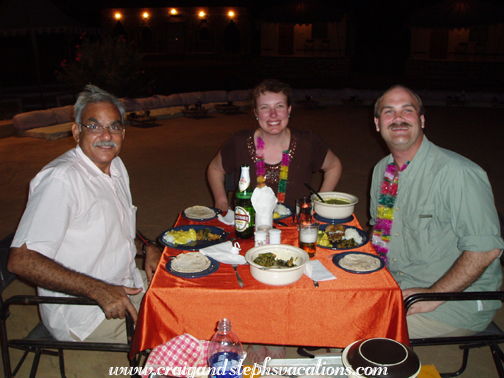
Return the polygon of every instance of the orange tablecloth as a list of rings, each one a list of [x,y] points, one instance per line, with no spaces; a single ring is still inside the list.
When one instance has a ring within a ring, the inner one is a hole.
[[[315,288],[311,279],[304,275],[297,283],[282,287],[268,286],[257,281],[251,276],[249,265],[238,266],[238,271],[244,283],[244,288],[239,287],[233,268],[227,264],[221,264],[217,272],[205,277],[194,279],[183,279],[166,272],[167,255],[176,255],[182,251],[169,248],[165,249],[154,278],[141,306],[131,352],[132,356],[140,351],[153,348],[178,335],[188,333],[199,339],[210,340],[220,319],[226,317],[232,321],[233,329],[244,343],[250,343],[307,346],[344,347],[358,339],[374,337],[385,337],[409,344],[403,301],[401,291],[389,272],[386,268],[370,274],[354,274],[343,271],[334,265],[329,257],[337,251],[317,247],[315,259],[319,260],[336,276],[336,280],[319,282],[319,288]],[[296,227],[279,227],[282,231],[282,243],[298,246]],[[233,228],[225,225],[215,219],[204,224],[220,227],[234,235]],[[254,245],[253,239],[240,240],[242,255]],[[192,222],[180,216],[175,225],[203,224],[199,222]],[[356,250],[375,254],[371,242]],[[362,228],[355,218],[346,225]]]

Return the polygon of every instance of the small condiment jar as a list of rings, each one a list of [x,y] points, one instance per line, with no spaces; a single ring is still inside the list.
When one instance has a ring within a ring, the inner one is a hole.
[[[267,244],[267,233],[264,231],[256,231],[254,235],[255,235],[255,247],[265,245]]]
[[[269,240],[269,244],[281,244],[281,230],[274,228],[269,231],[269,236],[270,234]]]
[[[269,233],[272,228],[271,226],[267,225],[262,225],[257,227],[257,231],[262,231],[266,232],[266,244],[270,244],[270,235]]]

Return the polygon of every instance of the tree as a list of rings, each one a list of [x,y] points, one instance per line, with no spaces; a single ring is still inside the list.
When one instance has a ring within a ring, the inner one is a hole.
[[[86,84],[93,84],[119,97],[140,97],[147,94],[150,90],[153,82],[148,80],[141,66],[143,56],[133,42],[128,42],[121,36],[105,36],[96,41],[92,41],[83,34],[80,38],[81,44],[76,47],[76,58],[68,63],[65,59],[61,63],[61,70],[56,71],[57,79],[71,86],[76,92],[80,92]]]

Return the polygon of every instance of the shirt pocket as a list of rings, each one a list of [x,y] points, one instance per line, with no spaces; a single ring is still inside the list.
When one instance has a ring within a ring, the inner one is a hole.
[[[135,239],[136,235],[136,219],[137,207],[135,206],[129,206],[131,207],[125,209],[125,217],[124,221],[125,231],[129,239]]]
[[[404,218],[403,226],[404,240],[405,245],[409,246],[408,250],[410,253],[410,260],[420,261],[429,256],[436,248],[440,239],[440,232],[441,228],[433,205],[428,207],[418,208],[411,211]]]

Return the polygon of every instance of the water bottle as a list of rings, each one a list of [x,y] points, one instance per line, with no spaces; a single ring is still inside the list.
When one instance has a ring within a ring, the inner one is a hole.
[[[217,331],[211,339],[208,349],[208,358],[210,370],[209,378],[243,378],[242,365],[246,355],[243,351],[241,343],[237,335],[231,330],[231,321],[225,318],[219,321]]]

